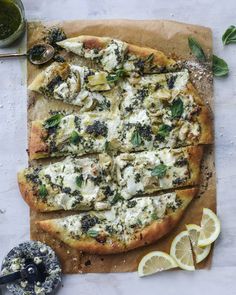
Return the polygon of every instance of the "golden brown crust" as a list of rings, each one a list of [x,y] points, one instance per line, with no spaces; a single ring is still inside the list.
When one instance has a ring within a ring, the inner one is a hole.
[[[94,36],[84,35],[82,36],[81,36],[69,39],[69,40],[76,39],[77,43],[79,41],[83,43],[84,44],[84,48],[89,49],[93,49],[97,48],[98,49],[102,49],[106,47],[107,45],[112,39],[108,37],[100,37]],[[60,45],[60,42],[59,43]]]
[[[49,154],[49,147],[46,142],[45,139],[47,136],[47,132],[43,126],[43,122],[41,121],[33,121],[31,127],[30,137],[29,142],[29,148],[28,146],[29,153],[29,157],[31,160],[36,159],[47,157]]]
[[[208,107],[204,106],[200,108],[202,109],[201,110],[198,116],[198,121],[200,124],[201,131],[200,132],[199,144],[212,144],[214,141],[213,122],[212,114],[209,109]]]
[[[192,146],[186,148],[186,151],[188,155],[189,163],[189,168],[191,175],[191,179],[185,184],[190,186],[197,185],[200,183],[200,166],[203,154],[203,147],[201,146]]]
[[[152,54],[154,55],[153,62],[154,65],[162,66],[163,67],[172,66],[176,63],[173,59],[169,58],[162,52],[155,49],[144,47],[142,47],[131,44],[124,42],[127,46],[127,52],[130,54],[144,59]],[[111,42],[112,38],[108,37],[102,37],[83,35],[84,36],[80,36],[68,39],[66,41],[76,42],[80,42],[83,43],[84,47],[88,49],[102,49],[104,48]],[[63,41],[56,43],[59,45],[63,47]]]
[[[183,203],[182,202],[182,207],[174,212],[165,217],[161,222],[156,221],[154,222],[149,226],[145,228],[141,231],[135,234],[133,238],[127,246],[128,250],[131,250],[138,247],[147,245],[152,243],[156,241],[165,235],[173,229],[181,218],[186,208],[191,201],[194,197],[197,194],[198,190],[197,188],[191,188],[193,189],[180,190],[176,190],[176,193]]]
[[[152,54],[153,54],[153,62],[154,66],[155,64],[159,66],[166,67],[175,65],[176,62],[172,59],[167,57],[164,53],[155,49],[144,47],[137,46],[132,44],[128,44],[128,53],[132,55],[134,55],[141,58],[142,59],[144,59]]]
[[[62,241],[72,247],[78,250],[93,254],[108,254],[124,252],[146,245],[150,244],[156,241],[168,233],[172,229],[176,226],[186,208],[198,191],[195,187],[191,189],[181,190],[177,190],[176,193],[179,198],[182,202],[182,206],[174,212],[169,213],[162,221],[155,221],[149,226],[134,234],[134,236],[125,244],[124,244],[113,237],[103,244],[95,239],[89,237],[82,239],[77,240],[70,237],[65,229],[58,225],[57,219],[51,220],[47,220],[36,222],[39,227],[54,237]]]
[[[42,202],[38,197],[38,192],[36,188],[31,184],[33,183],[28,182],[25,176],[25,172],[24,170],[20,172],[19,172],[17,176],[18,180],[18,185],[22,196],[26,203],[28,204],[30,208],[36,211],[43,212],[47,212],[55,210],[56,209],[50,206],[46,203]]]

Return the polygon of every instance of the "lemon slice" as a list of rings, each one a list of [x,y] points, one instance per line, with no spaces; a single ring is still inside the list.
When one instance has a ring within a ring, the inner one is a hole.
[[[195,270],[193,257],[190,240],[189,238],[188,231],[183,231],[177,235],[172,242],[170,251],[170,255],[175,259],[180,268],[184,269],[185,270],[191,271]]]
[[[203,247],[209,245],[215,241],[218,237],[220,233],[220,228],[221,228],[219,219],[213,211],[207,208],[204,208],[201,222],[201,229],[198,242],[198,246]]]
[[[158,251],[153,251],[144,256],[140,262],[138,268],[138,275],[141,277],[153,274],[162,271],[177,267],[178,266],[174,259],[171,256],[164,252]]]
[[[193,251],[195,255],[196,264],[204,260],[209,254],[211,249],[211,245],[205,246],[207,247],[202,247],[202,248],[198,246],[198,241],[200,233],[201,227],[197,225],[193,224],[188,224],[190,225],[186,225],[186,227],[188,231],[189,236],[192,246]]]

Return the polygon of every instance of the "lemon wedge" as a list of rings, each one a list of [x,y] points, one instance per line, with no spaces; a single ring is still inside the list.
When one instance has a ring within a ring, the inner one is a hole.
[[[209,254],[211,249],[211,245],[205,246],[207,247],[202,247],[202,248],[198,246],[198,241],[201,229],[201,227],[195,224],[187,224],[186,227],[188,231],[189,236],[192,246],[193,251],[195,255],[195,259],[196,263],[199,263],[205,259]]]
[[[178,266],[174,259],[171,256],[164,252],[158,251],[153,251],[144,256],[140,262],[138,268],[138,275],[141,277],[149,275],[166,270],[177,267]]]
[[[170,251],[170,255],[175,259],[179,267],[185,270],[191,271],[195,270],[193,257],[190,240],[189,236],[188,231],[182,231],[176,236],[172,242]]]
[[[213,211],[207,208],[204,208],[201,222],[201,228],[199,237],[198,242],[198,246],[200,247],[204,247],[211,244],[212,243],[217,239],[220,233],[221,227],[219,218],[216,215]]]

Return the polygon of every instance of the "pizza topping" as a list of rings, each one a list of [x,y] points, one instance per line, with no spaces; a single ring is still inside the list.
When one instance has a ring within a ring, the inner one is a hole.
[[[39,189],[39,193],[38,191],[40,197],[44,198],[45,197],[48,195],[48,192],[45,185],[40,185]]]
[[[126,43],[119,40],[117,40],[113,39],[108,45],[105,49],[102,50],[101,55],[101,59],[100,61],[105,71],[111,72],[115,70],[116,69],[121,67],[123,62],[126,49],[127,48],[127,44]]]
[[[188,166],[188,160],[183,150],[177,150],[173,151],[166,149],[158,151],[154,151],[142,152],[134,154],[121,154],[115,159],[115,163],[117,171],[117,177],[118,185],[121,187],[122,195],[125,199],[128,199],[135,195],[142,193],[148,193],[163,189],[171,188],[174,186],[182,185],[188,181],[191,177]],[[137,183],[136,173],[140,174],[139,175]],[[186,162],[182,160],[186,158]],[[181,158],[182,162],[179,165]]]
[[[70,137],[70,143],[74,144],[74,145],[78,144],[79,140],[80,142],[80,137],[77,131],[73,130]]]
[[[163,164],[159,164],[159,165],[154,167],[151,173],[152,176],[156,176],[160,178],[163,178],[166,174],[167,170],[167,166]]]
[[[86,215],[84,215],[81,220],[81,226],[82,232],[88,232],[88,230],[98,223],[99,223],[99,219],[95,216],[92,216],[88,214]]]
[[[48,129],[53,127],[57,127],[59,124],[63,116],[61,115],[63,114],[58,113],[54,115],[53,116],[46,120],[45,119],[44,126],[44,127]]]
[[[58,220],[57,224],[68,229],[71,236],[76,239],[80,239],[81,236],[86,235],[97,240],[98,243],[104,243],[109,242],[109,236],[116,235],[116,238],[124,242],[128,242],[136,231],[141,229],[164,217],[168,213],[168,209],[174,211],[182,205],[175,193],[168,193],[162,195],[150,197],[141,197],[126,201],[122,201],[118,204],[114,204],[109,211],[99,212],[92,212],[89,214],[83,213],[63,218]]]
[[[30,168],[24,172],[28,181],[32,181],[33,187],[38,187],[38,196],[40,200],[55,208],[54,210],[62,209],[67,210],[75,209],[76,210],[87,210],[96,207],[97,210],[103,210],[109,208],[108,198],[113,198],[116,189],[115,184],[111,183],[111,173],[109,172],[110,166],[108,157],[100,157],[99,162],[95,159],[86,158],[82,159],[67,158],[64,160],[44,167],[33,169],[35,168]],[[109,191],[107,191],[107,186],[109,183]],[[104,199],[105,203],[100,202]]]
[[[96,137],[101,136],[105,137],[107,136],[107,132],[108,132],[107,126],[104,122],[96,121],[91,125],[87,126],[86,132],[89,134],[93,134]]]
[[[176,98],[178,99],[174,100],[170,108],[171,108],[171,112],[172,118],[180,118],[182,115],[184,107],[183,104],[183,100],[182,102],[181,98]]]

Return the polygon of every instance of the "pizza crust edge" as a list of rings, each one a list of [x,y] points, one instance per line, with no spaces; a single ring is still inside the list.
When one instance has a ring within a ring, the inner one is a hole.
[[[181,218],[185,210],[189,204],[196,194],[198,190],[196,187],[191,189],[181,190],[176,190],[177,196],[181,199],[183,203],[181,208],[172,213],[161,221],[155,221],[150,225],[135,234],[130,242],[125,244],[115,239],[110,243],[103,243],[99,242],[95,239],[88,237],[84,239],[77,240],[72,238],[67,234],[66,230],[62,230],[57,223],[57,219],[46,220],[40,221],[36,221],[36,225],[41,229],[46,232],[50,235],[64,242],[64,243],[77,250],[82,251],[93,254],[112,254],[117,253],[126,252],[139,247],[143,246],[148,245],[156,241],[168,233],[174,228]]]

